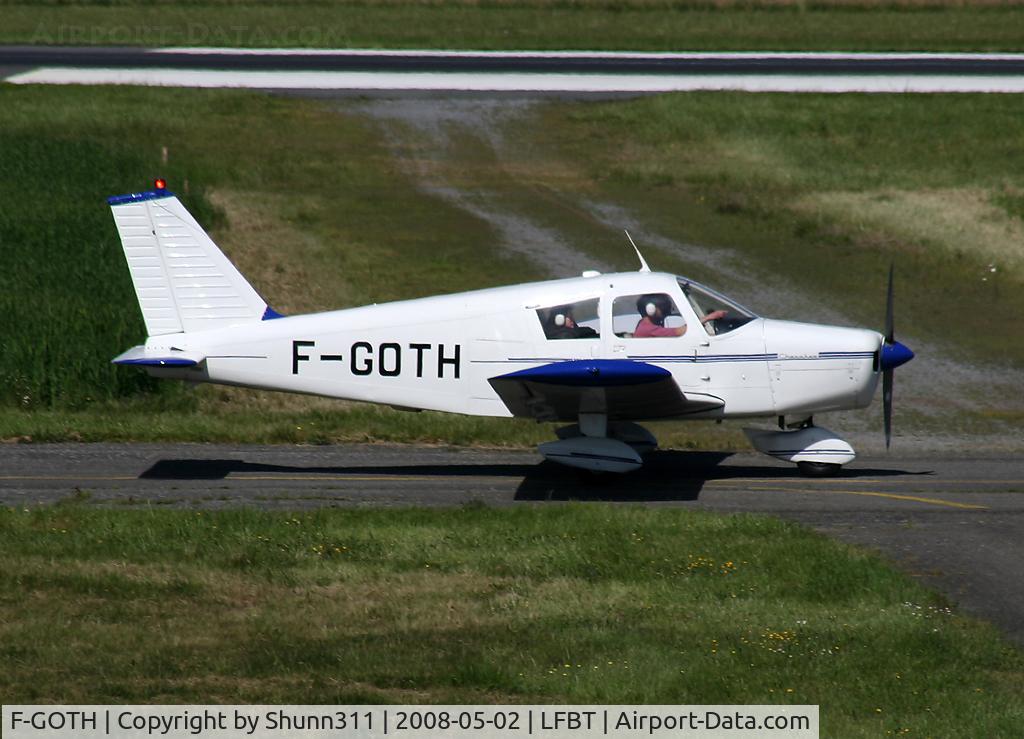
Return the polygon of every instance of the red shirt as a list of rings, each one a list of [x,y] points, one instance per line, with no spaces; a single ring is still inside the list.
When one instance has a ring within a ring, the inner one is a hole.
[[[674,337],[679,335],[678,330],[679,329],[656,325],[649,317],[644,316],[638,323],[633,334],[634,338],[665,337]]]

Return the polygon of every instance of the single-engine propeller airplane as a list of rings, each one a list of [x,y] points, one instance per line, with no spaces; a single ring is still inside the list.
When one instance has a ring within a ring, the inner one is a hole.
[[[893,370],[914,357],[912,351],[894,339],[892,270],[889,276],[886,332],[764,319],[715,291],[683,277],[651,271],[637,249],[641,270],[631,273],[583,272],[580,277],[501,287],[285,318],[272,309],[229,261],[161,179],[153,190],[109,198],[149,338],[111,361],[141,367],[156,377],[303,393],[389,405],[404,410],[429,410],[568,423],[538,449],[546,459],[590,471],[625,472],[639,468],[658,442],[637,420],[777,417],[778,429],[744,429],[757,451],[795,463],[806,475],[831,475],[856,457],[853,448],[836,434],[813,423],[813,414],[868,406],[882,378],[886,443],[890,442]]]

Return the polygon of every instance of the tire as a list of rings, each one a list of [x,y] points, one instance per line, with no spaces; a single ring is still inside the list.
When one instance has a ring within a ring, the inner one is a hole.
[[[584,485],[597,486],[604,486],[608,484],[620,475],[612,472],[581,469],[576,470],[578,481]]]
[[[796,464],[799,470],[804,476],[811,477],[832,477],[837,475],[841,469],[841,464],[803,461]]]

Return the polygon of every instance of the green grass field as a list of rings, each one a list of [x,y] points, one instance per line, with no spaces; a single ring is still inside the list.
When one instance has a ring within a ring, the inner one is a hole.
[[[476,49],[765,50],[895,50],[1016,51],[1024,48],[1024,26],[1019,22],[1020,2],[936,0],[719,0],[475,0],[435,1],[368,0],[361,2],[203,0],[199,2],[124,0],[45,2],[0,2],[0,43],[168,46],[432,48]]]
[[[109,359],[145,337],[105,196],[146,187],[156,172],[165,177],[274,308],[290,314],[538,279],[538,266],[506,251],[492,225],[423,187],[374,123],[356,109],[245,92],[1,87],[0,91],[0,242],[7,258],[0,276],[0,439],[86,439],[296,441],[386,440],[531,445],[550,431],[534,425],[363,408],[334,402],[150,382],[143,374],[109,366]],[[515,161],[498,158],[478,135],[454,135],[433,173],[462,192],[486,192],[504,207],[553,229],[577,250],[627,270],[634,266],[617,228],[594,219],[592,200],[624,207],[650,229],[678,240],[734,249],[757,270],[782,273],[809,296],[867,326],[880,326],[885,273],[891,260],[898,262],[899,325],[965,358],[1016,368],[1024,367],[1024,345],[1004,340],[1024,316],[1024,264],[1019,246],[1024,235],[1024,112],[1015,96],[804,96],[694,94],[609,103],[553,102],[501,131]],[[733,449],[744,443],[735,428],[663,429],[663,442],[688,448],[698,441]],[[713,269],[644,243],[653,265],[719,284]],[[1003,415],[979,415],[974,426],[1005,425],[1017,412],[1007,407]],[[418,158],[432,143],[411,137],[397,150]]]
[[[328,510],[298,514],[253,511],[103,510],[72,502],[47,509],[0,509],[0,693],[5,703],[251,702],[255,703],[466,702],[821,704],[822,736],[1015,736],[1024,718],[1024,660],[990,628],[952,614],[940,600],[874,558],[792,525],[757,515],[722,516],[692,511],[587,505],[441,510]]]
[[[1006,339],[1024,328],[1024,103],[1018,96],[954,95],[773,95],[734,93],[702,93],[649,97],[630,102],[549,106],[533,132],[539,143],[532,161],[520,165],[528,180],[531,167],[567,198],[582,195],[625,205],[645,223],[679,241],[736,249],[749,261],[751,273],[779,271],[822,302],[866,326],[881,326],[885,278],[890,262],[897,264],[898,322],[917,337],[947,345],[955,355],[1024,369],[1024,344]],[[716,284],[715,267],[692,262],[685,264],[645,244],[660,266]]]
[[[142,392],[163,394],[162,410],[195,410],[201,401],[172,383],[156,386],[138,373],[126,373],[109,365],[110,358],[146,337],[105,198],[110,194],[144,189],[160,171],[202,222],[276,308],[288,313],[368,303],[490,285],[496,268],[510,281],[532,279],[537,273],[490,247],[496,240],[486,225],[419,191],[393,168],[390,156],[364,123],[314,104],[245,93],[202,93],[136,90],[24,89],[1,87],[0,96],[0,239],[6,259],[0,278],[0,402],[7,408],[76,410]]]

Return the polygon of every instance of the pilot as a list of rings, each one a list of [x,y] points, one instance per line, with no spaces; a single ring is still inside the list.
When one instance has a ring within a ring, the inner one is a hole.
[[[572,304],[550,309],[545,330],[547,338],[554,339],[594,338],[599,335],[593,328],[579,325],[574,321]]]
[[[664,324],[666,317],[672,314],[673,306],[669,296],[662,294],[640,296],[637,301],[637,308],[641,317],[633,333],[633,338],[666,337],[682,336],[687,330],[685,323],[678,327],[666,327]],[[715,310],[701,318],[702,324],[725,317],[727,311],[721,310]]]

